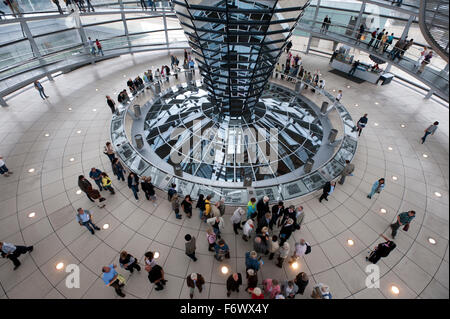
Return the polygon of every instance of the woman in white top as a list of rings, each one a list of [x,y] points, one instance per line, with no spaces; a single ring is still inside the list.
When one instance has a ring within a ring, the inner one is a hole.
[[[8,177],[11,174],[13,174],[13,172],[9,171],[7,167],[6,168],[6,164],[5,161],[4,161],[2,156],[0,156],[0,174],[6,176],[4,177]]]

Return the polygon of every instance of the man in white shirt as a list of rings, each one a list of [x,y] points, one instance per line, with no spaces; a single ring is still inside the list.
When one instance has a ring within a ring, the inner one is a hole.
[[[0,242],[0,249],[1,255],[3,258],[7,258],[11,260],[15,266],[14,269],[15,270],[21,265],[20,260],[19,262],[18,257],[22,254],[33,251],[33,246],[16,246],[10,243],[2,242]]]
[[[10,177],[8,176],[14,173],[10,171],[9,171],[4,160],[2,156],[0,156],[0,174],[5,176],[6,177]]]
[[[88,42],[91,52],[92,55],[96,55],[96,52],[94,42],[89,36],[88,38]]]

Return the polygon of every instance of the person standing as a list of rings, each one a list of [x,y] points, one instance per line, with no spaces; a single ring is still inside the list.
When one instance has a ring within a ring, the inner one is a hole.
[[[269,197],[267,196],[265,196],[259,200],[256,206],[257,214],[257,220],[259,220],[263,217],[264,217],[266,213],[270,212],[269,203]]]
[[[136,200],[137,202],[139,199],[139,198],[137,194],[139,191],[139,177],[135,174],[132,172],[131,171],[127,178],[128,186],[131,189]]]
[[[108,106],[110,107],[112,114],[116,113],[115,103],[114,100],[112,100],[110,96],[106,96]]]
[[[98,53],[102,55],[103,56],[104,56],[103,49],[102,51],[102,46],[99,40],[97,39],[96,38],[95,42],[97,49]],[[88,0],[88,4],[90,4],[89,1],[90,0]]]
[[[109,190],[112,195],[116,194],[115,193],[115,191],[112,186],[112,181],[109,177],[105,172],[103,172],[101,173],[102,181],[102,187],[107,190]]]
[[[352,67],[348,73],[348,75],[354,75],[355,71],[356,73],[357,68],[360,64],[359,60],[358,60],[354,62],[353,61]]]
[[[90,172],[89,175],[90,178],[93,179],[96,184],[99,188],[99,191],[101,191],[103,190],[102,183],[101,179],[102,179],[101,175],[102,171],[93,167]]]
[[[205,205],[204,195],[203,194],[199,194],[199,196],[197,200],[196,208],[197,208],[199,212],[199,216],[201,220],[204,220]]]
[[[298,258],[302,257],[310,251],[311,251],[310,245],[303,239],[299,239],[301,240],[297,243],[295,243],[295,246],[294,253],[289,261],[289,264],[291,264],[297,261],[299,259]]]
[[[104,154],[107,155],[112,163],[115,158],[114,150],[113,148],[111,142],[106,142],[106,144],[104,148]]]
[[[296,277],[294,282],[298,287],[298,292],[296,293],[303,295],[306,288],[309,282],[309,279],[306,273],[304,272],[300,272]]]
[[[332,194],[334,190],[335,186],[336,183],[333,181],[329,182],[326,182],[326,183],[323,188],[323,192],[319,199],[319,203],[320,201],[321,203],[324,198],[327,202],[328,200],[328,196]]]
[[[218,216],[216,217],[214,217],[207,219],[207,224],[209,224],[212,228],[218,239],[221,239],[221,231],[224,227],[224,221],[222,217]]]
[[[425,144],[424,143],[428,135],[434,135],[438,127],[439,123],[440,122],[436,121],[431,125],[424,131],[425,133],[423,137],[421,138],[422,142],[421,144]]]
[[[374,46],[374,50],[378,49],[379,46],[382,38],[384,34],[385,30],[384,28],[382,31],[377,34],[376,40]]]
[[[331,19],[332,18],[328,17],[325,27],[325,33],[327,32],[331,24]]]
[[[44,91],[44,89],[41,83],[37,80],[34,81],[34,86],[36,90],[38,90],[39,93],[42,99],[45,100],[47,98],[49,98],[50,97],[46,95]]]
[[[186,283],[187,285],[190,289],[190,298],[192,299],[194,295],[195,288],[197,287],[199,291],[199,293],[201,293],[203,289],[203,285],[205,284],[205,281],[202,275],[198,273],[193,273],[189,275],[188,275],[186,279]]]
[[[147,5],[146,0],[140,0],[140,4],[142,8],[142,10],[147,10]]]
[[[225,199],[223,198],[221,198],[216,204],[217,209],[219,210],[220,216],[223,216],[225,213],[225,208],[226,210],[225,203]]]
[[[230,254],[229,247],[223,239],[221,239],[215,244],[214,248],[215,252],[215,256],[214,256],[217,261],[222,261],[225,257],[225,259],[229,259],[230,258]]]
[[[394,60],[398,57],[400,56],[402,48],[403,48],[406,42],[406,40],[401,38],[398,40],[394,46],[394,47],[389,54],[391,59]]]
[[[385,185],[385,179],[383,178],[381,178],[373,184],[371,191],[367,196],[370,200],[375,193],[379,193],[384,189]]]
[[[390,45],[392,45],[394,38],[394,33],[390,33],[392,34],[388,36],[383,51],[383,53],[386,52]]]
[[[13,262],[14,266],[13,270],[15,270],[20,267],[21,263],[18,259],[19,256],[28,252],[31,253],[35,247],[31,246],[25,246],[17,245],[17,246],[10,243],[2,242],[0,242],[0,247],[1,255],[3,258],[7,258],[11,260]]]
[[[364,23],[361,23],[359,29],[359,30],[356,37],[356,44],[358,44],[361,40],[361,39],[363,36],[365,31],[365,27]]]
[[[351,176],[355,168],[354,164],[353,164],[348,160],[345,161],[346,164],[343,170],[340,175],[341,177],[338,183],[341,185],[343,185],[347,176]]]
[[[291,218],[287,218],[283,224],[282,223],[281,229],[279,234],[280,240],[280,246],[283,246],[284,243],[287,242],[294,231],[295,229],[294,220]]]
[[[289,41],[286,46],[286,53],[289,53],[290,49],[291,51],[292,45],[293,47],[292,41]]]
[[[154,188],[154,186],[151,182],[151,177],[143,177],[141,183],[141,188],[143,191],[145,195],[147,200],[151,200],[155,208],[157,206],[156,201],[156,196]]]
[[[247,220],[251,218],[253,219],[254,218],[257,216],[256,203],[256,198],[251,198],[247,205]]]
[[[125,280],[122,275],[119,275],[116,270],[116,265],[112,264],[111,265],[105,266],[102,269],[102,274],[103,272],[102,279],[106,286],[113,287],[116,292],[116,294],[123,298],[125,295],[122,291],[122,287],[125,286]]]
[[[336,102],[340,102],[343,96],[343,92],[342,90],[338,90],[338,93],[335,99]]]
[[[332,299],[332,296],[330,290],[328,286],[322,283],[319,283],[313,287],[313,291],[311,297],[314,299]]]
[[[148,0],[148,6],[149,6],[151,11],[156,11],[156,7],[155,2],[154,0]]]
[[[281,287],[281,291],[283,295],[286,299],[295,299],[295,295],[297,294],[299,289],[297,285],[296,285],[294,281],[286,281]]]
[[[300,230],[305,217],[305,214],[303,206],[298,206],[296,210],[295,211],[295,215],[293,216],[294,224],[294,229],[296,230]]]
[[[403,226],[403,230],[406,231],[409,229],[410,222],[414,219],[416,214],[415,211],[411,210],[410,211],[401,213],[397,216],[397,218],[396,222],[390,225],[392,232],[391,236],[394,240],[398,230],[401,226]]]
[[[247,282],[247,286],[245,290],[247,292],[252,290],[257,287],[258,279],[257,273],[254,269],[250,268],[246,271]]]
[[[325,17],[321,26],[320,33],[324,32],[326,30],[326,26],[328,21],[328,15],[325,16],[327,17]]]
[[[288,256],[289,256],[290,246],[288,242],[287,241],[280,245],[279,252],[279,254],[276,265],[277,266],[282,269],[283,263]]]
[[[271,260],[274,258],[275,252],[276,254],[279,250],[278,237],[275,235],[274,234],[269,242],[268,247],[269,255],[268,259]]]
[[[252,251],[250,252],[246,252],[245,257],[245,262],[246,270],[251,269],[252,269],[256,272],[259,271],[261,264],[262,263],[258,260],[258,256],[256,251]]]
[[[94,8],[90,2],[90,0],[86,0],[88,8],[88,11],[89,13],[92,8],[92,12],[95,12]]]
[[[248,241],[248,240],[251,236],[251,234],[254,228],[254,224],[252,219],[248,219],[245,223],[243,227],[243,235],[242,237],[244,241]]]
[[[61,15],[64,14],[64,13],[59,3],[59,0],[52,0],[53,3],[57,6],[58,10]]]
[[[272,216],[270,212],[267,212],[262,218],[258,220],[258,225],[256,229],[256,233],[258,234],[261,233],[262,228],[271,226],[272,224]]]
[[[0,157],[0,175],[4,175],[6,177],[10,177],[8,176],[14,173],[8,169],[5,162],[3,157],[1,155]]]
[[[376,264],[380,259],[388,256],[392,250],[396,248],[396,244],[392,241],[382,234],[380,234],[380,238],[381,236],[386,242],[378,244],[374,249],[375,250],[371,251],[368,257],[366,257],[366,260],[372,262],[370,263]]]
[[[195,262],[197,261],[197,257],[195,256],[196,246],[196,239],[195,237],[190,235],[191,234],[186,234],[184,238],[185,238],[185,254]]]
[[[278,222],[279,218],[283,216],[284,210],[285,210],[283,201],[279,201],[278,204],[273,206],[271,212],[272,212],[272,216],[271,225],[268,227],[272,230],[273,229],[273,225],[277,225],[277,220]]]
[[[214,232],[211,228],[208,228],[206,231],[206,235],[209,247],[208,246],[208,251],[212,251],[212,252],[216,251],[214,249],[216,241],[217,238],[215,233]]]
[[[101,230],[98,226],[93,223],[92,216],[91,212],[88,210],[83,210],[82,208],[78,208],[76,217],[78,222],[81,226],[85,226],[91,233],[93,235],[95,234],[94,229],[97,230]]]
[[[269,294],[269,299],[275,299],[275,295],[276,296],[281,293],[281,286],[278,281],[279,280],[273,279],[268,278],[264,280],[263,281],[264,293],[267,294]]]
[[[173,195],[177,194],[176,185],[177,184],[172,183],[168,190],[168,200],[170,203]]]
[[[120,253],[119,262],[121,268],[123,268],[131,273],[133,273],[134,269],[138,271],[142,270],[141,269],[141,268],[136,258],[135,258],[130,254],[126,251],[125,250]]]
[[[368,44],[368,48],[370,48],[372,44],[377,37],[378,31],[379,33],[379,28],[378,28],[372,32],[371,35],[371,39]]]
[[[410,40],[405,43],[400,53],[399,59],[403,58],[403,57],[405,53],[414,43],[413,39],[411,38]]]
[[[244,209],[242,208],[237,208],[234,212],[230,219],[231,222],[233,226],[233,230],[236,235],[238,235],[238,229],[242,229],[241,225],[242,217],[245,213]]]
[[[90,52],[92,55],[96,55],[95,43],[94,42],[89,36],[88,39],[88,44],[90,48]]]
[[[230,297],[232,291],[233,292],[239,292],[239,288],[242,284],[242,277],[240,273],[233,273],[233,274],[229,276],[226,282],[227,293],[227,297]]]
[[[191,195],[186,195],[184,199],[181,204],[181,206],[189,219],[190,218],[192,217],[192,200],[190,196]]]
[[[171,197],[171,201],[172,209],[175,213],[176,217],[176,219],[182,219],[181,215],[179,213],[180,204],[179,201],[178,194],[175,194]]]
[[[112,170],[114,174],[115,175],[117,176],[119,181],[121,181],[119,180],[125,181],[124,174],[125,170],[117,157],[112,162]]]

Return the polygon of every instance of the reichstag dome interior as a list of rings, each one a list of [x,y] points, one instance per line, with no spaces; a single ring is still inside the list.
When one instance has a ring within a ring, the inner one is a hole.
[[[0,2],[0,299],[449,299],[449,0],[6,0]]]

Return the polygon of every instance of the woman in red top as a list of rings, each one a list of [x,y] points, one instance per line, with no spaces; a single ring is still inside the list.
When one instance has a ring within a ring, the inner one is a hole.
[[[102,47],[98,39],[97,38],[95,42],[98,50],[99,55],[101,53],[102,56],[104,56],[104,54],[102,50]]]
[[[253,288],[255,289],[249,289],[249,291],[251,294],[251,299],[264,299],[264,295],[262,293],[261,289],[257,287]]]

